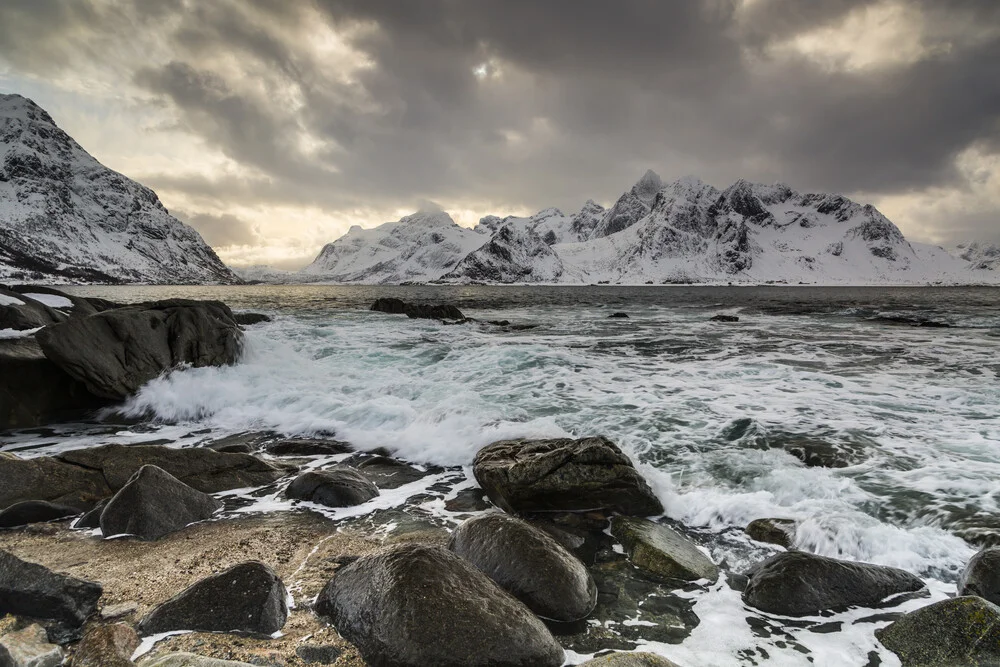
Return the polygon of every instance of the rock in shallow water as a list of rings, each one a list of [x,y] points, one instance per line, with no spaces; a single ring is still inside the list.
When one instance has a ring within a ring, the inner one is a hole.
[[[135,667],[130,657],[139,645],[140,641],[135,631],[130,626],[120,623],[109,625],[92,627],[84,636],[77,649],[72,662],[73,667]]]
[[[31,524],[56,520],[78,515],[81,511],[71,507],[50,503],[46,501],[23,501],[0,511],[0,528],[10,528],[23,526]]]
[[[230,568],[218,574],[205,578],[153,609],[140,621],[139,628],[144,635],[181,630],[191,630],[207,632],[237,632],[255,635],[270,635],[280,630],[286,622],[288,613],[286,588],[273,569],[263,563],[251,561]]]
[[[414,544],[402,544],[387,548],[360,559],[340,570],[319,595],[315,608],[317,613],[330,619],[344,638],[356,646],[367,665],[377,667],[557,667],[563,663],[563,650],[542,623],[531,611],[470,564],[445,549]]]
[[[103,590],[100,584],[56,573],[41,565],[23,561],[8,552],[0,551],[0,615],[8,613],[19,616],[56,621],[63,627],[71,629],[79,628],[95,611]]]
[[[717,566],[690,540],[668,527],[640,518],[615,516],[611,524],[611,532],[620,541],[633,564],[642,569],[661,577],[691,581],[706,579],[714,582],[718,579],[719,573]]]
[[[994,604],[1000,605],[1000,547],[992,547],[983,550],[972,557],[960,577],[957,587],[958,595],[963,596],[974,595],[985,599]]]
[[[796,530],[796,521],[788,519],[769,518],[755,520],[748,524],[745,531],[750,538],[759,542],[775,544],[787,548],[792,546]]]
[[[289,486],[285,492],[286,497],[315,503],[330,507],[347,507],[361,504],[378,496],[380,492],[372,482],[355,470],[347,467],[338,467],[329,470],[311,471],[299,475]]]
[[[100,521],[101,530],[105,537],[128,534],[147,540],[154,540],[181,529],[190,524],[210,518],[223,505],[220,501],[188,486],[157,466],[148,465],[142,467],[133,477],[107,504],[101,514]]]
[[[493,503],[509,512],[576,511],[604,509],[637,516],[657,515],[663,512],[662,505],[630,460],[614,443],[601,436],[580,439],[512,440],[496,442],[480,450],[475,457],[473,473]]]
[[[449,549],[471,563],[500,586],[515,596],[541,617],[558,621],[569,622],[584,618],[595,608],[597,597],[596,584],[581,562],[548,534],[517,518],[498,513],[492,513],[466,520],[454,530],[449,541]]]
[[[888,626],[875,632],[877,638],[888,648],[898,655],[904,667],[971,666],[1000,666],[1000,607],[978,597],[966,596],[941,601],[907,614]]]
[[[798,551],[786,551],[755,565],[747,574],[749,579],[742,598],[746,603],[765,612],[793,616],[805,616],[829,610],[839,610],[854,606],[873,607],[892,595],[920,591],[925,586],[918,577],[899,569],[871,564],[844,561]]]
[[[465,320],[465,316],[457,307],[445,304],[430,305],[426,304],[411,304],[395,298],[378,298],[369,309],[373,311],[391,314],[404,314],[413,319]]]
[[[0,637],[0,667],[57,667],[63,663],[63,653],[59,646],[49,643],[45,629],[36,624],[23,629],[7,634]]]

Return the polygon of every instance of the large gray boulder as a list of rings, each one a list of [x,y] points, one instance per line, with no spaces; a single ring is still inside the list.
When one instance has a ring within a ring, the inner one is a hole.
[[[618,652],[596,658],[581,664],[581,667],[678,667],[675,663],[663,657],[651,653],[637,652]]]
[[[328,470],[310,471],[299,475],[284,492],[287,498],[306,501],[330,507],[347,507],[361,504],[378,496],[379,492],[375,484],[354,469],[346,467],[336,467]]]
[[[58,667],[63,664],[63,653],[60,647],[49,642],[46,630],[39,625],[33,624],[25,628],[0,636],[0,667]]]
[[[41,565],[24,561],[5,551],[0,551],[0,615],[9,614],[37,619],[55,621],[59,626],[69,629],[79,628],[95,611],[103,590],[100,584],[56,573]]]
[[[995,667],[1000,664],[1000,607],[979,597],[965,596],[938,602],[909,613],[886,627],[875,631],[876,637],[899,657],[903,667],[969,666]]]
[[[874,607],[890,596],[918,591],[924,588],[924,583],[916,576],[899,569],[883,566],[839,560],[799,551],[786,551],[755,565],[747,574],[749,580],[742,596],[746,603],[765,612],[793,616],[809,615],[829,610],[839,610],[854,606]]]
[[[209,519],[223,505],[220,501],[188,486],[165,471],[153,465],[145,465],[133,477],[107,504],[101,514],[100,521],[101,530],[105,537],[120,535],[132,535],[144,540],[154,540],[181,529],[192,523]]]
[[[649,516],[663,513],[662,505],[630,460],[614,443],[603,437],[591,437],[582,439],[510,440],[496,442],[480,450],[475,457],[473,473],[494,504],[511,513],[558,511],[612,510],[627,515]]]
[[[520,519],[499,513],[490,513],[466,520],[453,531],[448,545],[450,550],[471,563],[500,586],[515,596],[541,617],[558,621],[569,622],[584,618],[594,609],[597,599],[596,585],[583,563],[548,534]]]
[[[124,307],[66,321],[43,329],[36,336],[46,356],[73,377],[84,383],[93,394],[113,400],[122,400],[133,394],[143,385],[169,369],[182,365],[198,367],[234,364],[240,356],[243,335],[229,308],[219,301],[170,300]]]
[[[612,519],[611,532],[623,546],[631,562],[637,567],[660,577],[690,581],[705,579],[714,582],[718,579],[719,573],[718,566],[692,542],[681,534],[666,526],[641,518],[617,516]]]
[[[960,576],[957,587],[959,596],[976,595],[1000,606],[1000,547],[991,547],[983,550],[972,557]]]
[[[366,664],[376,667],[557,667],[563,663],[565,653],[540,620],[526,607],[466,561],[442,548],[406,543],[386,548],[342,568],[320,593],[315,608],[318,614],[331,620],[340,635],[357,647]]]
[[[206,632],[236,632],[259,636],[269,636],[283,628],[288,616],[287,589],[272,568],[260,562],[250,561],[232,567],[224,571],[201,580],[182,592],[151,610],[140,622],[139,627],[143,634],[148,635],[181,630],[190,630]]]
[[[272,464],[247,454],[217,452],[206,448],[174,448],[156,445],[107,445],[63,452],[53,456],[29,458],[0,458],[0,508],[27,500],[42,500],[88,510],[102,499],[110,497],[124,486],[140,468],[146,465],[155,465],[198,491],[213,493],[237,488],[256,487],[272,483],[289,473],[285,467]]]

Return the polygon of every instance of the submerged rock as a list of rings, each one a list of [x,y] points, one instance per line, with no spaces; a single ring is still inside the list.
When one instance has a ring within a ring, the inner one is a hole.
[[[662,505],[630,460],[614,443],[602,436],[581,439],[509,440],[496,442],[480,450],[475,457],[473,471],[476,478],[494,504],[509,512],[578,511],[605,509],[628,515],[655,515],[663,512]]]
[[[369,309],[373,311],[394,314],[403,314],[412,319],[466,320],[464,314],[455,306],[444,304],[431,305],[427,304],[411,304],[395,298],[378,298]]]
[[[586,617],[596,606],[597,594],[595,582],[581,562],[548,534],[520,519],[499,513],[491,513],[467,520],[454,529],[449,542],[449,549],[471,563],[500,586],[515,596],[541,617],[564,622],[575,621]]]
[[[74,655],[72,663],[73,667],[135,667],[130,657],[139,645],[140,641],[134,629],[125,624],[119,623],[103,626],[94,626],[86,632]]]
[[[633,564],[642,569],[661,577],[691,581],[707,579],[713,582],[718,579],[719,573],[717,566],[692,542],[669,527],[640,518],[616,516],[611,521],[611,532],[621,543]]]
[[[740,317],[736,316],[720,314],[714,316],[710,318],[710,321],[719,322],[731,323],[740,322]]]
[[[777,518],[762,518],[753,521],[747,525],[745,532],[750,538],[760,542],[775,544],[787,548],[792,546],[794,539],[797,525],[794,520]]]
[[[962,573],[958,582],[957,589],[959,596],[976,595],[1000,606],[1000,547],[992,547],[982,550],[973,556]]]
[[[254,635],[269,636],[283,628],[288,616],[287,591],[282,581],[270,567],[260,562],[251,561],[236,565],[220,573],[201,580],[179,594],[154,608],[139,623],[140,631],[146,635],[183,630],[210,632],[238,632]]]
[[[4,635],[0,638],[0,667],[57,667],[63,663],[63,652],[59,646],[49,643],[45,629],[39,625],[34,624],[23,629]]]
[[[287,498],[312,502],[330,507],[345,507],[358,505],[379,496],[378,488],[368,479],[352,468],[344,467],[337,467],[328,470],[310,471],[299,475],[286,489],[285,494]]]
[[[154,540],[181,529],[192,523],[210,518],[223,505],[220,501],[188,486],[160,468],[152,465],[142,467],[124,487],[108,502],[100,517],[100,527],[105,537],[127,534],[146,540]]]
[[[919,591],[924,588],[923,582],[916,576],[899,569],[883,566],[839,560],[798,551],[789,551],[776,555],[754,566],[747,574],[749,578],[743,597],[746,603],[765,612],[793,616],[803,616],[830,610],[839,610],[854,606],[871,607],[894,595]]]
[[[557,667],[563,663],[565,653],[540,620],[526,607],[470,564],[445,549],[409,543],[392,546],[361,558],[340,570],[319,595],[315,608],[317,613],[331,620],[342,637],[356,646],[366,664],[377,667]]]
[[[626,653],[622,652],[598,657],[583,663],[580,667],[678,667],[675,663],[663,657],[650,653],[639,652],[633,653]]]
[[[76,379],[84,383],[92,394],[114,400],[122,400],[165,371],[183,364],[196,367],[229,365],[237,361],[241,351],[243,334],[226,305],[219,302],[175,299],[114,309],[47,327],[36,335],[45,356]]]
[[[80,514],[80,510],[75,508],[43,501],[22,501],[0,511],[0,528],[10,528],[71,517]]]
[[[966,596],[940,601],[907,614],[886,627],[875,631],[876,637],[900,658],[903,667],[935,667],[940,665],[987,666],[1000,665],[1000,608],[990,602],[976,596]]]
[[[73,630],[80,627],[95,611],[103,590],[101,584],[56,573],[41,565],[23,561],[8,552],[0,551],[0,615],[9,613],[18,616],[55,621],[62,628]]]

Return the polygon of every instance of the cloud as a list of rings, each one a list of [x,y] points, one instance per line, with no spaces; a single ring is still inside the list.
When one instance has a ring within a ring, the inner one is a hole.
[[[181,211],[173,211],[174,216],[194,227],[200,233],[207,243],[215,248],[221,248],[233,246],[260,246],[263,240],[258,229],[247,222],[231,214],[214,215],[205,213],[188,213]]]

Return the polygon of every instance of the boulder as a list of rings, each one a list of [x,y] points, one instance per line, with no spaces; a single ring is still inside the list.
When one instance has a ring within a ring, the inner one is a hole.
[[[379,495],[378,489],[372,482],[355,470],[347,467],[336,467],[328,470],[310,471],[299,475],[286,489],[285,494],[287,498],[312,502],[330,507],[347,507],[362,504]]]
[[[992,547],[983,550],[973,556],[960,576],[957,587],[958,596],[976,595],[1000,606],[1000,547]]]
[[[0,459],[0,507],[26,500],[42,500],[88,510],[101,500],[111,496],[123,487],[143,465],[156,465],[193,488],[206,493],[212,493],[239,488],[263,486],[274,482],[287,474],[287,469],[246,454],[224,453],[204,448],[174,448],[157,445],[106,445],[98,447],[62,452],[54,456],[25,459]]]
[[[582,511],[597,509],[611,510],[628,515],[657,515],[663,512],[662,505],[630,460],[614,443],[603,437],[590,437],[581,439],[509,440],[496,442],[480,450],[475,457],[473,471],[476,478],[494,504],[509,512]]]
[[[62,420],[77,418],[109,404],[107,400],[93,395],[84,384],[73,378],[44,355],[40,346],[34,338],[16,338],[12,339],[0,339],[0,430],[34,427]]]
[[[805,616],[829,610],[841,610],[853,606],[874,607],[890,596],[919,591],[925,586],[918,577],[899,569],[871,564],[844,561],[799,551],[786,551],[757,564],[747,573],[748,582],[742,598],[749,605],[766,612],[791,616]]]
[[[109,625],[94,626],[85,633],[82,640],[78,646],[72,662],[72,667],[135,667],[131,657],[140,644],[138,636],[134,629],[125,624],[118,623]]]
[[[33,624],[27,627],[0,637],[0,667],[57,667],[63,663],[63,652],[59,646],[49,643],[46,631],[41,625]]]
[[[690,581],[705,579],[715,582],[719,575],[718,567],[690,540],[668,527],[642,518],[617,516],[612,519],[611,533],[622,544],[631,562],[637,567],[660,577]]]
[[[633,653],[619,652],[595,658],[582,664],[581,667],[678,667],[675,663],[663,657],[650,653],[639,652]]]
[[[455,306],[443,304],[434,305],[422,304],[411,304],[395,298],[378,298],[369,309],[373,311],[394,314],[406,314],[409,318],[422,319],[465,320],[464,314]]]
[[[69,629],[79,628],[95,611],[103,590],[100,584],[56,573],[41,565],[26,562],[7,552],[0,550],[0,615],[7,613],[37,619],[54,621],[62,627]]]
[[[45,356],[76,379],[84,383],[92,394],[112,400],[122,400],[133,394],[143,385],[169,369],[182,365],[198,367],[228,365],[238,361],[242,345],[242,332],[225,303],[206,301],[202,302],[176,299],[114,309],[48,326],[36,335]]]
[[[541,621],[525,606],[500,588],[472,565],[445,549],[406,542],[382,549],[340,569],[319,595],[315,607],[318,614],[331,620],[341,636],[356,646],[366,664],[375,667],[556,667],[563,663],[564,652]]]
[[[98,502],[93,508],[82,515],[77,521],[73,523],[72,527],[76,529],[86,529],[91,530],[100,528],[100,517],[104,508],[110,500],[109,497]]]
[[[35,329],[63,321],[67,316],[35,300],[29,298],[11,289],[0,286],[0,330],[4,329],[25,330]]]
[[[250,561],[234,566],[224,571],[201,580],[182,592],[151,610],[139,623],[140,630],[144,635],[183,630],[210,632],[235,632],[258,636],[269,636],[283,628],[288,616],[287,591],[282,581],[270,567],[260,562]]]
[[[432,473],[420,470],[394,458],[383,456],[366,457],[356,464],[356,469],[380,489],[395,489],[406,484],[418,481]]]
[[[324,440],[300,438],[282,440],[269,444],[265,448],[265,452],[273,456],[328,456],[350,452],[352,448],[348,443],[335,440]]]
[[[51,308],[56,311],[58,315],[66,315],[72,317],[81,317],[96,313],[100,310],[89,298],[79,297],[54,288],[38,285],[27,284],[10,286],[10,290]],[[60,317],[55,321],[62,321],[66,317]]]
[[[935,667],[940,665],[985,666],[1000,666],[1000,608],[987,600],[973,596],[963,596],[938,602],[904,615],[886,627],[875,631],[876,638],[887,648],[896,653],[904,667]]]
[[[152,465],[146,465],[139,469],[124,487],[108,502],[101,515],[100,526],[105,537],[127,534],[146,540],[155,540],[195,522],[206,520],[222,507],[222,503],[214,498],[190,487],[160,468]]]
[[[254,667],[254,664],[210,658],[186,652],[177,652],[154,657],[141,661],[138,667]]]
[[[585,618],[596,607],[597,591],[595,583],[581,561],[548,534],[520,519],[499,513],[490,513],[466,520],[453,531],[448,545],[449,549],[469,562],[503,588],[520,600],[539,616],[556,621],[569,622]]]
[[[237,324],[244,326],[249,326],[261,323],[273,322],[271,317],[265,314],[248,312],[243,312],[241,313],[234,313],[233,317]]]
[[[0,511],[0,528],[10,528],[23,526],[31,524],[56,520],[78,515],[81,511],[72,507],[52,503],[45,501],[22,501]]]
[[[766,518],[753,520],[745,529],[746,534],[752,539],[761,542],[775,544],[787,548],[792,547],[796,531],[796,524],[795,520],[776,518]]]

